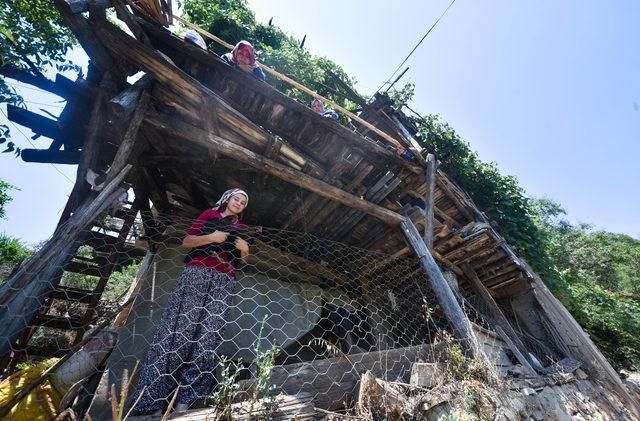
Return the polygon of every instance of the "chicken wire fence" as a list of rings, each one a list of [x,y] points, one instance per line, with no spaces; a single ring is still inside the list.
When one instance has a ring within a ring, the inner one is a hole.
[[[163,220],[156,216],[153,236],[138,220],[129,230],[116,218],[80,233],[81,245],[51,267],[34,281],[45,285],[25,301],[39,310],[35,313],[23,312],[14,316],[30,327],[17,335],[2,334],[9,351],[4,356],[5,377],[39,358],[61,356],[88,335],[92,339],[56,371],[63,396],[74,390],[61,404],[75,406],[110,419],[113,400],[136,413],[151,412],[181,403],[219,406],[240,399],[265,399],[278,394],[310,394],[317,406],[329,408],[348,405],[359,376],[365,369],[386,380],[410,382],[412,362],[441,360],[441,345],[459,346],[448,332],[448,325],[431,290],[418,260],[412,257],[395,257],[316,237],[308,233],[256,227],[219,228],[231,233],[223,244],[200,252],[231,263],[216,270],[185,265],[187,250],[180,244],[192,220],[176,218]],[[484,333],[483,340],[490,352],[500,352],[489,310],[456,294],[471,321]],[[250,254],[246,262],[237,257],[235,238],[247,240]],[[98,334],[90,330],[104,320],[112,326]],[[492,357],[500,364],[510,365],[509,357]],[[14,293],[9,282],[2,287],[3,294]]]

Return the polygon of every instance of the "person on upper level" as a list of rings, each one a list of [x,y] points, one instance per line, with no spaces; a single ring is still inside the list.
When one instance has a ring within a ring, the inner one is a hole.
[[[324,117],[330,118],[336,121],[340,120],[338,114],[334,111],[326,108],[323,101],[319,99],[315,99],[310,103],[310,108],[316,112]]]
[[[243,41],[238,42],[232,51],[221,56],[221,58],[231,65],[238,68],[243,71],[252,75],[261,81],[265,81],[265,73],[256,62],[254,50],[253,46],[248,42],[243,40]]]

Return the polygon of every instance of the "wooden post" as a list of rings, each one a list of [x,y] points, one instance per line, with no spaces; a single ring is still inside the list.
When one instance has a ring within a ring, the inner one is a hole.
[[[436,169],[436,160],[434,154],[428,154],[426,158],[425,178],[426,180],[425,214],[425,224],[424,241],[429,251],[433,252],[433,224],[435,201],[434,197]]]
[[[0,356],[4,356],[10,351],[13,344],[28,324],[32,316],[42,304],[42,298],[47,296],[52,288],[51,277],[46,276],[53,270],[59,269],[66,259],[70,257],[84,229],[109,205],[125,190],[119,186],[132,166],[128,164],[113,181],[108,185],[94,198],[87,199],[70,218],[67,222],[58,228],[50,240],[26,263],[0,287],[0,332],[4,332],[0,345]]]
[[[471,324],[459,304],[456,298],[414,224],[411,220],[405,219],[401,224],[402,233],[407,241],[418,257],[423,268],[427,276],[427,279],[441,307],[451,326],[455,336],[467,350],[471,352],[474,356],[479,356],[479,348]]]

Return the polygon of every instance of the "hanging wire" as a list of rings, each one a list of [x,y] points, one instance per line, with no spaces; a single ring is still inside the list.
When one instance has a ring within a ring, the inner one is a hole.
[[[20,129],[18,125],[8,119],[8,116],[4,110],[4,109],[0,108],[0,110],[9,123],[10,122],[27,141],[35,148],[37,148],[36,146],[26,134]],[[75,183],[65,174],[55,165],[55,164],[51,163],[50,164],[54,169],[71,183]]]
[[[376,93],[380,91],[390,80],[407,61],[431,32],[436,26],[455,2],[457,0],[452,0],[451,2],[443,12],[427,31],[410,52],[387,79],[376,91]]]

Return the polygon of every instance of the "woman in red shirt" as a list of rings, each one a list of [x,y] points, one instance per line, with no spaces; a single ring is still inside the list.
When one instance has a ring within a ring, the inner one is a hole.
[[[176,411],[185,411],[195,400],[205,398],[210,392],[213,384],[216,361],[216,349],[220,343],[231,303],[235,273],[235,259],[221,247],[214,247],[215,251],[207,253],[200,252],[196,253],[190,252],[187,256],[185,268],[175,284],[147,355],[146,362],[140,373],[134,399],[144,393],[133,412],[139,414],[152,412],[159,416],[177,387]],[[205,211],[194,221],[182,243],[185,247],[192,248],[225,243],[230,233],[220,230],[210,233],[201,233],[208,220],[227,218],[234,228],[245,227],[237,221],[248,202],[248,194],[240,189],[232,189],[225,192],[213,208]],[[233,244],[245,262],[250,250],[246,241],[238,237]]]

